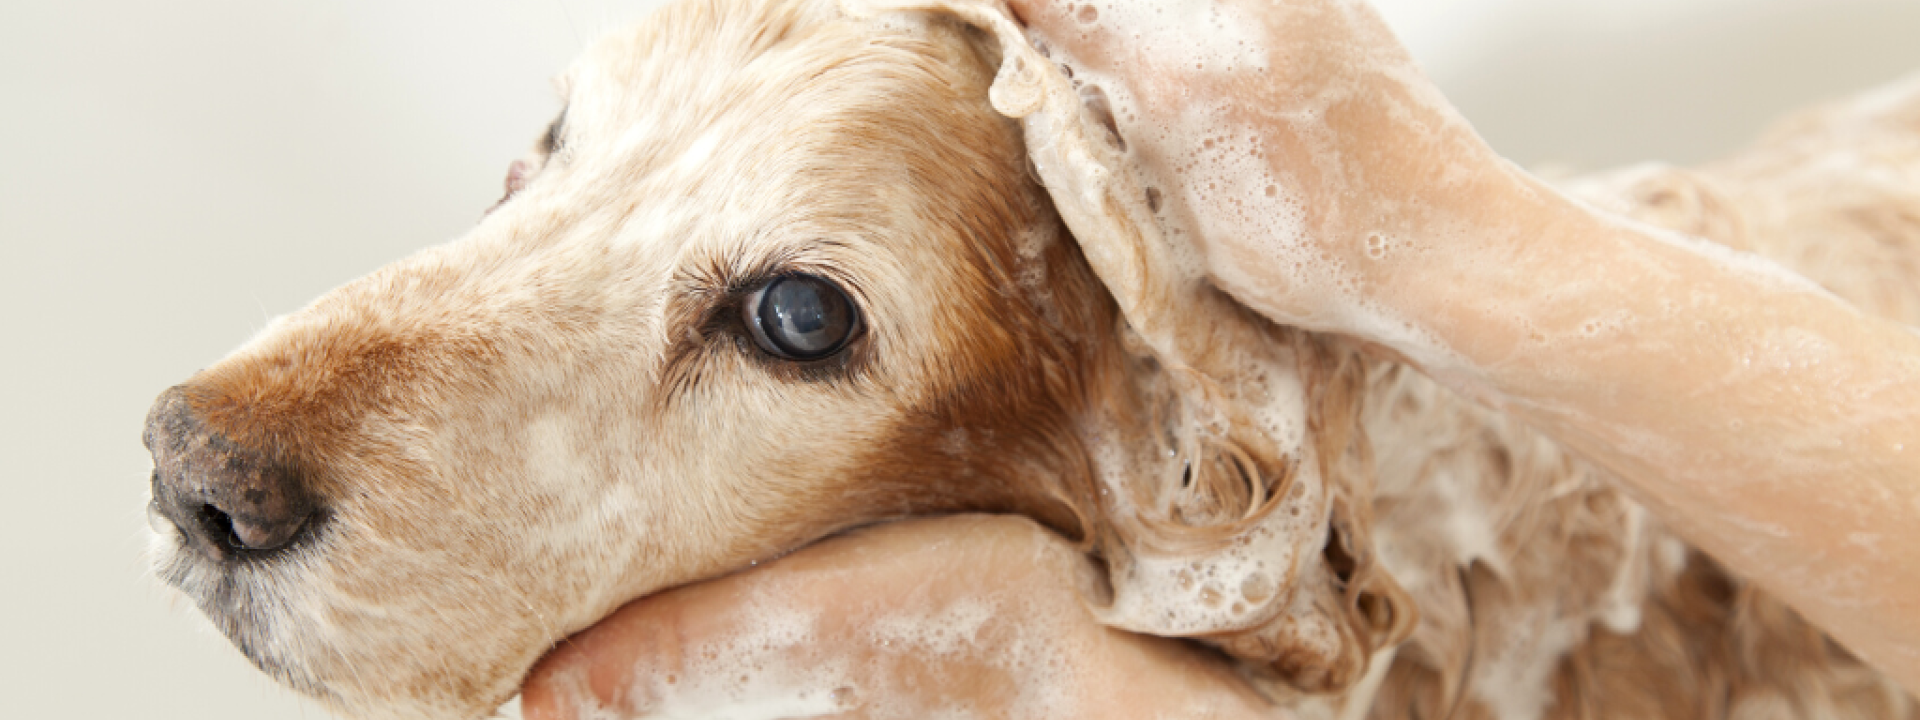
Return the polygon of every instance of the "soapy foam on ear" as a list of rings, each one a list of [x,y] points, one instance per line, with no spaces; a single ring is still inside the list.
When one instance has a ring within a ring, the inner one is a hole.
[[[1109,606],[1096,609],[1102,623],[1134,631],[1170,637],[1202,635],[1260,627],[1289,612],[1299,620],[1313,614],[1313,607],[1286,601],[1308,595],[1299,589],[1297,568],[1302,555],[1297,538],[1314,534],[1326,523],[1324,487],[1317,476],[1316,464],[1307,457],[1282,504],[1259,523],[1238,536],[1229,547],[1199,558],[1193,552],[1165,551],[1150,547],[1130,547],[1127,556],[1110,558],[1113,586],[1122,589]]]
[[[1215,379],[1178,369],[1144,376],[1143,393],[1166,403],[1148,424],[1153,437],[1129,440],[1128,429],[1139,427],[1139,418],[1095,416],[1084,429],[1113,519],[1169,526],[1192,524],[1196,510],[1206,515],[1217,499],[1205,491],[1207,472],[1240,473],[1229,482],[1252,482],[1245,505],[1225,509],[1242,514],[1208,518],[1238,525],[1224,547],[1158,543],[1156,534],[1134,525],[1107,554],[1115,598],[1097,611],[1103,624],[1163,636],[1196,636],[1264,626],[1290,610],[1288,596],[1299,585],[1300,561],[1313,556],[1326,532],[1328,510],[1325,483],[1307,437],[1306,392],[1292,351],[1270,343],[1218,347]],[[1271,485],[1232,440],[1238,424],[1280,447],[1287,458],[1284,481]],[[1132,328],[1121,329],[1123,344],[1146,358],[1154,355]]]

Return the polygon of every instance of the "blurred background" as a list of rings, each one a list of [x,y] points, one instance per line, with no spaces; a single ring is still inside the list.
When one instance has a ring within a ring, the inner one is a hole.
[[[327,718],[253,669],[192,608],[149,578],[143,560],[148,459],[139,441],[145,410],[156,394],[241,343],[268,319],[412,250],[458,236],[499,196],[506,165],[534,140],[558,107],[547,80],[596,35],[642,18],[654,3],[643,0],[488,0],[295,2],[80,0],[0,3],[0,453],[5,504],[0,530],[0,716],[30,718]],[[1737,148],[1786,110],[1878,84],[1920,68],[1920,2],[1896,0],[1375,0],[1430,73],[1494,147],[1525,166],[1594,169],[1648,159],[1699,162]]]

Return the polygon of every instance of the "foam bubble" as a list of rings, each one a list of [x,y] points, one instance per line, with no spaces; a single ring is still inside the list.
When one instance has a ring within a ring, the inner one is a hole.
[[[1457,367],[1465,364],[1439,337],[1368,295],[1357,270],[1327,255],[1307,232],[1305,203],[1290,178],[1274,174],[1259,130],[1238,119],[1235,105],[1225,100],[1188,102],[1174,118],[1154,116],[1149,123],[1138,101],[1116,77],[1089,69],[1065,52],[1053,56],[1081,88],[1098,87],[1105,107],[1092,115],[1112,119],[1121,151],[1108,156],[1085,152],[1053,152],[1059,159],[1043,165],[1041,175],[1058,196],[1067,188],[1094,212],[1109,212],[1099,189],[1122,183],[1108,177],[1115,169],[1144,188],[1138,222],[1156,231],[1157,270],[1231,289],[1236,299],[1278,321],[1309,327],[1332,327],[1394,347],[1425,367]],[[1153,7],[1128,4],[1123,10],[1101,6],[1101,16],[1137,35],[1145,56],[1159,52],[1152,43],[1185,44],[1181,61],[1226,72],[1263,68],[1267,52],[1256,37],[1242,35],[1255,25],[1230,16],[1230,9],[1155,14]],[[1036,158],[1071,142],[1056,139],[1067,122],[1037,110],[1027,116],[1029,143],[1039,142]],[[1326,133],[1323,108],[1341,97],[1334,91],[1287,115],[1287,122],[1309,139]],[[1179,15],[1185,21],[1235,28],[1224,35],[1174,37],[1166,30],[1180,25],[1157,22],[1162,15]],[[1377,260],[1412,247],[1405,239],[1378,232],[1370,256]],[[1300,315],[1300,297],[1318,297],[1319,315]],[[1177,157],[1156,157],[1147,148],[1185,148],[1191,152]],[[1437,98],[1414,98],[1428,103],[1445,102]],[[1323,153],[1314,162],[1334,163]],[[1194,44],[1195,37],[1210,40],[1212,44]]]
[[[984,601],[968,599],[926,614],[896,613],[883,616],[870,624],[867,630],[875,642],[885,645],[896,643],[913,647],[918,652],[939,656],[950,656],[970,646],[977,640],[982,628],[994,615],[997,609]]]
[[[1294,578],[1300,560],[1311,557],[1311,546],[1302,546],[1302,538],[1318,537],[1317,528],[1325,523],[1324,487],[1309,448],[1304,446],[1293,488],[1281,506],[1239,537],[1233,547],[1197,558],[1192,552],[1164,552],[1148,547],[1128,547],[1126,557],[1110,558],[1116,594],[1111,604],[1097,611],[1102,623],[1133,631],[1166,636],[1192,636],[1259,627],[1286,613],[1302,624],[1319,615],[1309,602],[1303,606],[1293,594],[1296,584],[1283,585],[1282,580]]]
[[[763,598],[745,604],[740,611],[751,618],[738,633],[703,639],[686,646],[686,666],[683,671],[642,673],[632,680],[638,692],[658,699],[648,717],[670,720],[770,720],[827,716],[846,711],[855,697],[853,672],[844,663],[832,658],[806,658],[807,662],[795,662],[794,649],[815,644],[817,613],[804,612]]]
[[[867,624],[869,640],[891,653],[919,658],[959,658],[964,662],[979,663],[1011,682],[1013,694],[1006,707],[995,708],[995,716],[1034,720],[1072,715],[1075,701],[1069,690],[1079,685],[1077,659],[1098,656],[1082,645],[1083,639],[1058,634],[1057,629],[1085,621],[1062,616],[1063,612],[1083,612],[1077,605],[1058,606],[1030,601],[1027,597],[996,596],[967,598],[933,607],[904,607],[891,610]],[[875,698],[861,706],[873,717],[922,717],[922,708],[901,706],[887,698]],[[973,717],[978,714],[967,708],[947,708],[956,717]]]
[[[1250,21],[1231,5],[1204,0],[1181,0],[1151,3],[1104,0],[1080,0],[1069,6],[1074,18],[1087,29],[1102,27],[1129,37],[1131,44],[1141,49],[1143,54],[1161,58],[1179,66],[1228,72],[1266,69],[1267,57],[1256,29],[1259,25]]]

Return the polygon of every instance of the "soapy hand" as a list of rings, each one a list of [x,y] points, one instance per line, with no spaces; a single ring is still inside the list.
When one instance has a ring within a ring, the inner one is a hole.
[[[1282,323],[1366,337],[1404,350],[1411,342],[1394,302],[1400,284],[1432,279],[1422,258],[1443,244],[1482,241],[1455,231],[1502,221],[1502,207],[1525,195],[1523,180],[1482,142],[1419,70],[1370,6],[1349,0],[1161,0],[1118,2],[1099,0],[1011,0],[1012,8],[1054,60],[1071,72],[1083,95],[1107,103],[1130,168],[1152,188],[1146,193],[1170,240],[1197,246],[1212,280],[1241,302]]]
[[[1233,718],[1272,717],[1270,708],[1219,659],[1178,641],[1132,635],[1098,625],[1084,608],[1076,583],[1092,582],[1092,564],[1068,543],[1027,520],[998,516],[965,516],[891,524],[823,542],[750,571],[636,601],[558,648],[534,670],[523,691],[523,711],[529,720],[574,718],[733,717],[919,718],[958,711],[962,716],[1008,718],[1194,717]]]

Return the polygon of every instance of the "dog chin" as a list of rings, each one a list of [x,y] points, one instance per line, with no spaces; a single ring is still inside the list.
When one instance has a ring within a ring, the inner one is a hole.
[[[282,624],[287,614],[277,599],[283,597],[270,587],[275,582],[246,559],[213,559],[195,550],[180,531],[162,523],[154,528],[148,546],[155,577],[190,600],[251,663],[280,683],[323,701],[338,701],[338,697],[300,665],[281,656],[275,639],[275,626]]]

